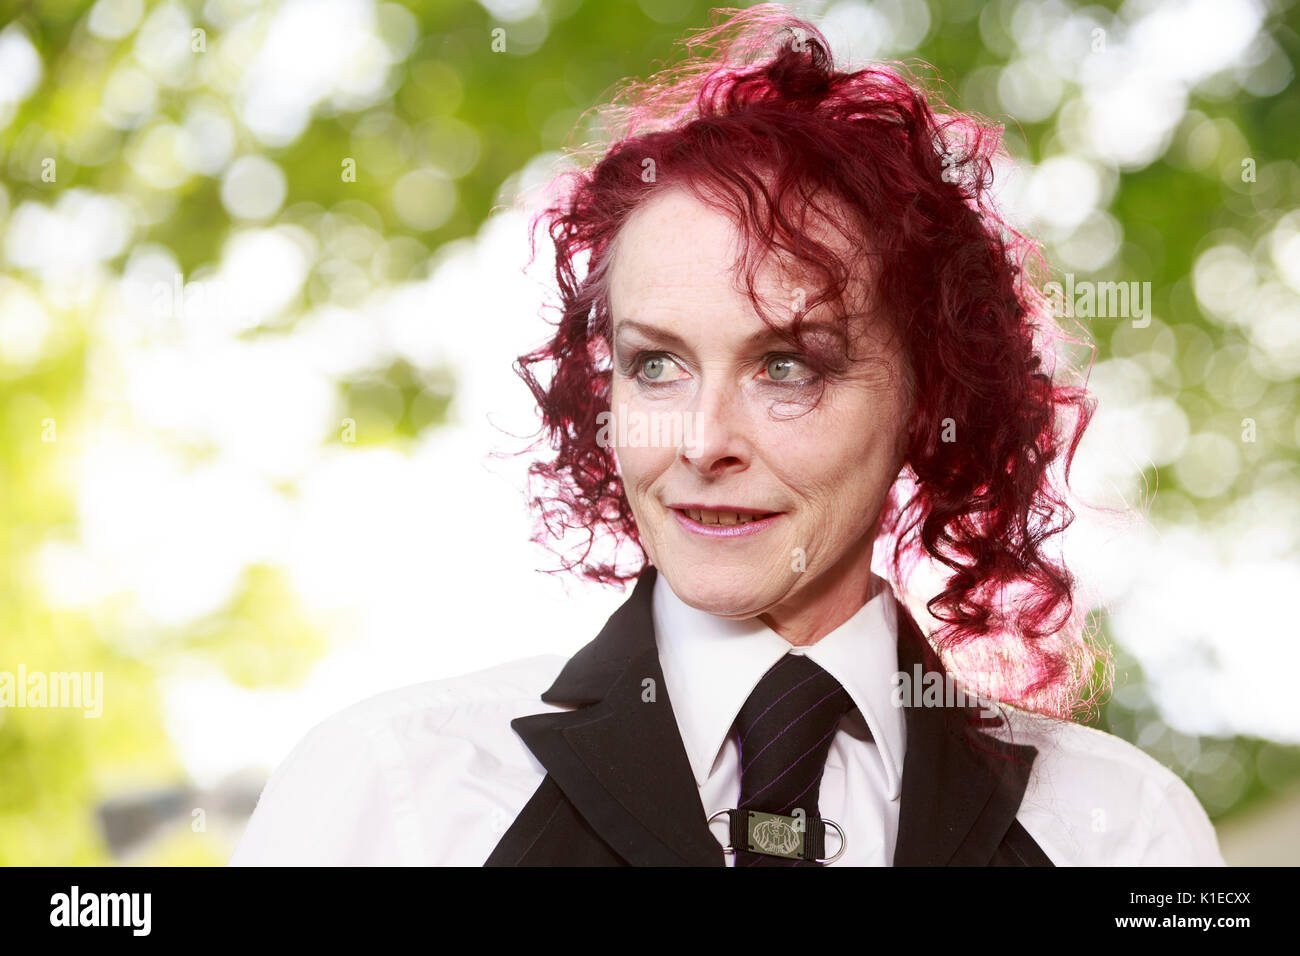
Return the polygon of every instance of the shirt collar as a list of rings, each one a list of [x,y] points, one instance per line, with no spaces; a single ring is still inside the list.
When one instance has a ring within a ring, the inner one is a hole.
[[[889,800],[900,797],[906,737],[904,712],[892,704],[892,679],[898,668],[896,599],[887,583],[876,576],[876,595],[847,620],[814,644],[795,648],[757,618],[733,620],[706,613],[681,601],[660,572],[653,586],[652,614],[661,667],[689,761],[698,784],[705,783],[739,711],[763,674],[786,653],[802,653],[829,672],[848,691],[870,730],[884,766]]]

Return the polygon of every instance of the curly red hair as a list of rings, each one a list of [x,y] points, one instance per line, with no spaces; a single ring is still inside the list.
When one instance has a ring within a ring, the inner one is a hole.
[[[1057,716],[1074,716],[1098,662],[1073,601],[1075,582],[1048,542],[1074,519],[1063,495],[1071,460],[1095,406],[1084,386],[1055,383],[1052,343],[1064,336],[1027,272],[1046,268],[1039,248],[1001,219],[990,198],[993,159],[1003,156],[999,126],[947,110],[901,67],[877,66],[846,73],[834,69],[827,41],[815,27],[770,4],[743,10],[716,11],[713,26],[685,42],[694,54],[687,63],[625,88],[605,114],[613,121],[612,146],[552,183],[558,197],[532,221],[549,223],[561,312],[553,338],[514,365],[538,402],[550,455],[531,464],[529,494],[541,517],[535,542],[556,542],[575,529],[586,535],[580,554],[561,567],[603,584],[626,581],[644,571],[647,561],[611,450],[598,441],[598,415],[610,408],[608,273],[619,228],[647,198],[676,184],[729,211],[744,236],[751,302],[765,315],[753,291],[754,264],[775,249],[822,279],[816,301],[840,302],[854,266],[812,238],[785,211],[823,194],[833,196],[872,263],[873,297],[902,339],[914,394],[904,468],[881,514],[881,534],[893,539],[887,566],[899,593],[919,560],[938,562],[947,583],[926,605],[939,624],[931,638],[940,651],[992,639],[991,666],[967,685],[1010,703]],[[641,552],[635,570],[591,557],[593,545],[604,536]],[[819,373],[837,360],[814,346],[808,361]],[[543,385],[532,372],[544,362],[552,373]],[[799,341],[798,314],[789,337]]]

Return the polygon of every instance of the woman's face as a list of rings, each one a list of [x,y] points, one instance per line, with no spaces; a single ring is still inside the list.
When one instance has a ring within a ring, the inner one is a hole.
[[[795,645],[814,642],[854,613],[868,597],[872,549],[879,512],[902,464],[902,436],[909,410],[903,359],[881,324],[858,318],[848,367],[827,381],[820,405],[812,407],[818,382],[785,341],[772,338],[747,297],[733,286],[739,238],[729,218],[680,189],[670,189],[649,200],[631,216],[620,234],[609,281],[613,334],[612,410],[607,432],[645,550],[681,600],[697,608],[731,619],[758,616]],[[772,269],[770,262],[756,282],[774,321],[787,326],[811,293]],[[804,327],[820,321],[836,327],[829,313],[812,309]]]

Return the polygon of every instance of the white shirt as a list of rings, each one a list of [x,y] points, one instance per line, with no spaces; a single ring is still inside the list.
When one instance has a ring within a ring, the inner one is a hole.
[[[762,675],[787,653],[806,655],[839,681],[857,705],[841,719],[826,760],[819,801],[819,813],[843,827],[847,836],[845,852],[835,865],[887,866],[892,862],[898,824],[906,734],[904,712],[891,704],[891,677],[898,669],[896,604],[886,582],[876,579],[877,594],[850,618],[811,646],[794,647],[757,618],[737,622],[692,608],[675,595],[662,573],[656,577],[652,603],[656,640],[669,697],[706,812],[737,806],[740,789],[738,745],[731,726]],[[722,845],[729,842],[725,815],[710,827]],[[839,840],[828,827],[825,852],[832,856],[839,848]],[[734,854],[726,854],[727,865],[734,865]]]
[[[275,771],[265,788],[229,865],[482,865],[543,780],[546,771],[509,725],[516,716],[572,709],[539,700],[567,660],[550,654],[509,663],[464,676],[412,685],[374,696],[334,714],[311,730]],[[706,812],[734,806],[739,792],[736,748],[727,731],[761,674],[786,652],[804,653],[842,682],[857,707],[842,719],[828,755],[819,804],[821,814],[844,827],[849,839],[845,854],[835,865],[890,865],[896,839],[906,738],[904,712],[890,704],[891,677],[897,670],[897,601],[887,586],[846,622],[811,646],[795,649],[758,621],[734,622],[698,611],[680,601],[660,574],[652,594],[655,631],[666,686]],[[1017,741],[1038,748],[1017,819],[1055,865],[1224,865],[1211,822],[1189,788],[1172,772],[1128,742],[1097,730],[1006,707]],[[712,827],[721,844],[728,842],[721,818]],[[828,854],[839,847],[834,833],[826,834]]]

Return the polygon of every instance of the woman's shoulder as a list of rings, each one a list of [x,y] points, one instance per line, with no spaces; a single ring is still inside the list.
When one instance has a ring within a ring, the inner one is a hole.
[[[376,694],[343,708],[314,725],[278,765],[263,790],[230,864],[381,864],[480,863],[490,853],[494,833],[523,806],[545,773],[509,725],[514,717],[564,708],[542,702],[539,695],[552,683],[567,659],[557,655],[544,655],[510,662],[458,676],[411,684]]]
[[[480,712],[492,709],[510,711],[519,705],[539,712],[548,708],[539,697],[553,682],[568,658],[558,655],[540,655],[507,662],[464,674],[405,685],[378,693],[352,704],[321,721],[313,731],[335,732],[356,731],[364,732],[398,725],[414,717],[422,720],[453,717],[464,712]]]
[[[1135,780],[1149,778],[1164,783],[1178,779],[1176,774],[1149,754],[1117,735],[1077,722],[1030,711],[999,701],[998,708],[1004,720],[1002,727],[995,732],[1000,738],[1016,744],[1026,744],[1034,747],[1038,754],[1036,760],[1051,763],[1066,761],[1087,763],[1096,769],[1119,774]]]
[[[541,702],[540,695],[550,686],[567,659],[558,655],[542,655],[499,664],[469,673],[404,685],[366,697],[324,718],[311,728],[286,760],[307,749],[335,744],[390,742],[408,747],[440,738],[510,734],[509,722],[516,716],[561,708]]]
[[[1194,793],[1176,773],[1133,744],[1113,734],[1072,721],[1051,717],[1002,704],[1003,726],[991,732],[1001,740],[1034,747],[1036,753],[1018,819],[1041,844],[1051,844],[1056,853],[1044,846],[1050,857],[1078,865],[1224,865],[1214,827]]]

